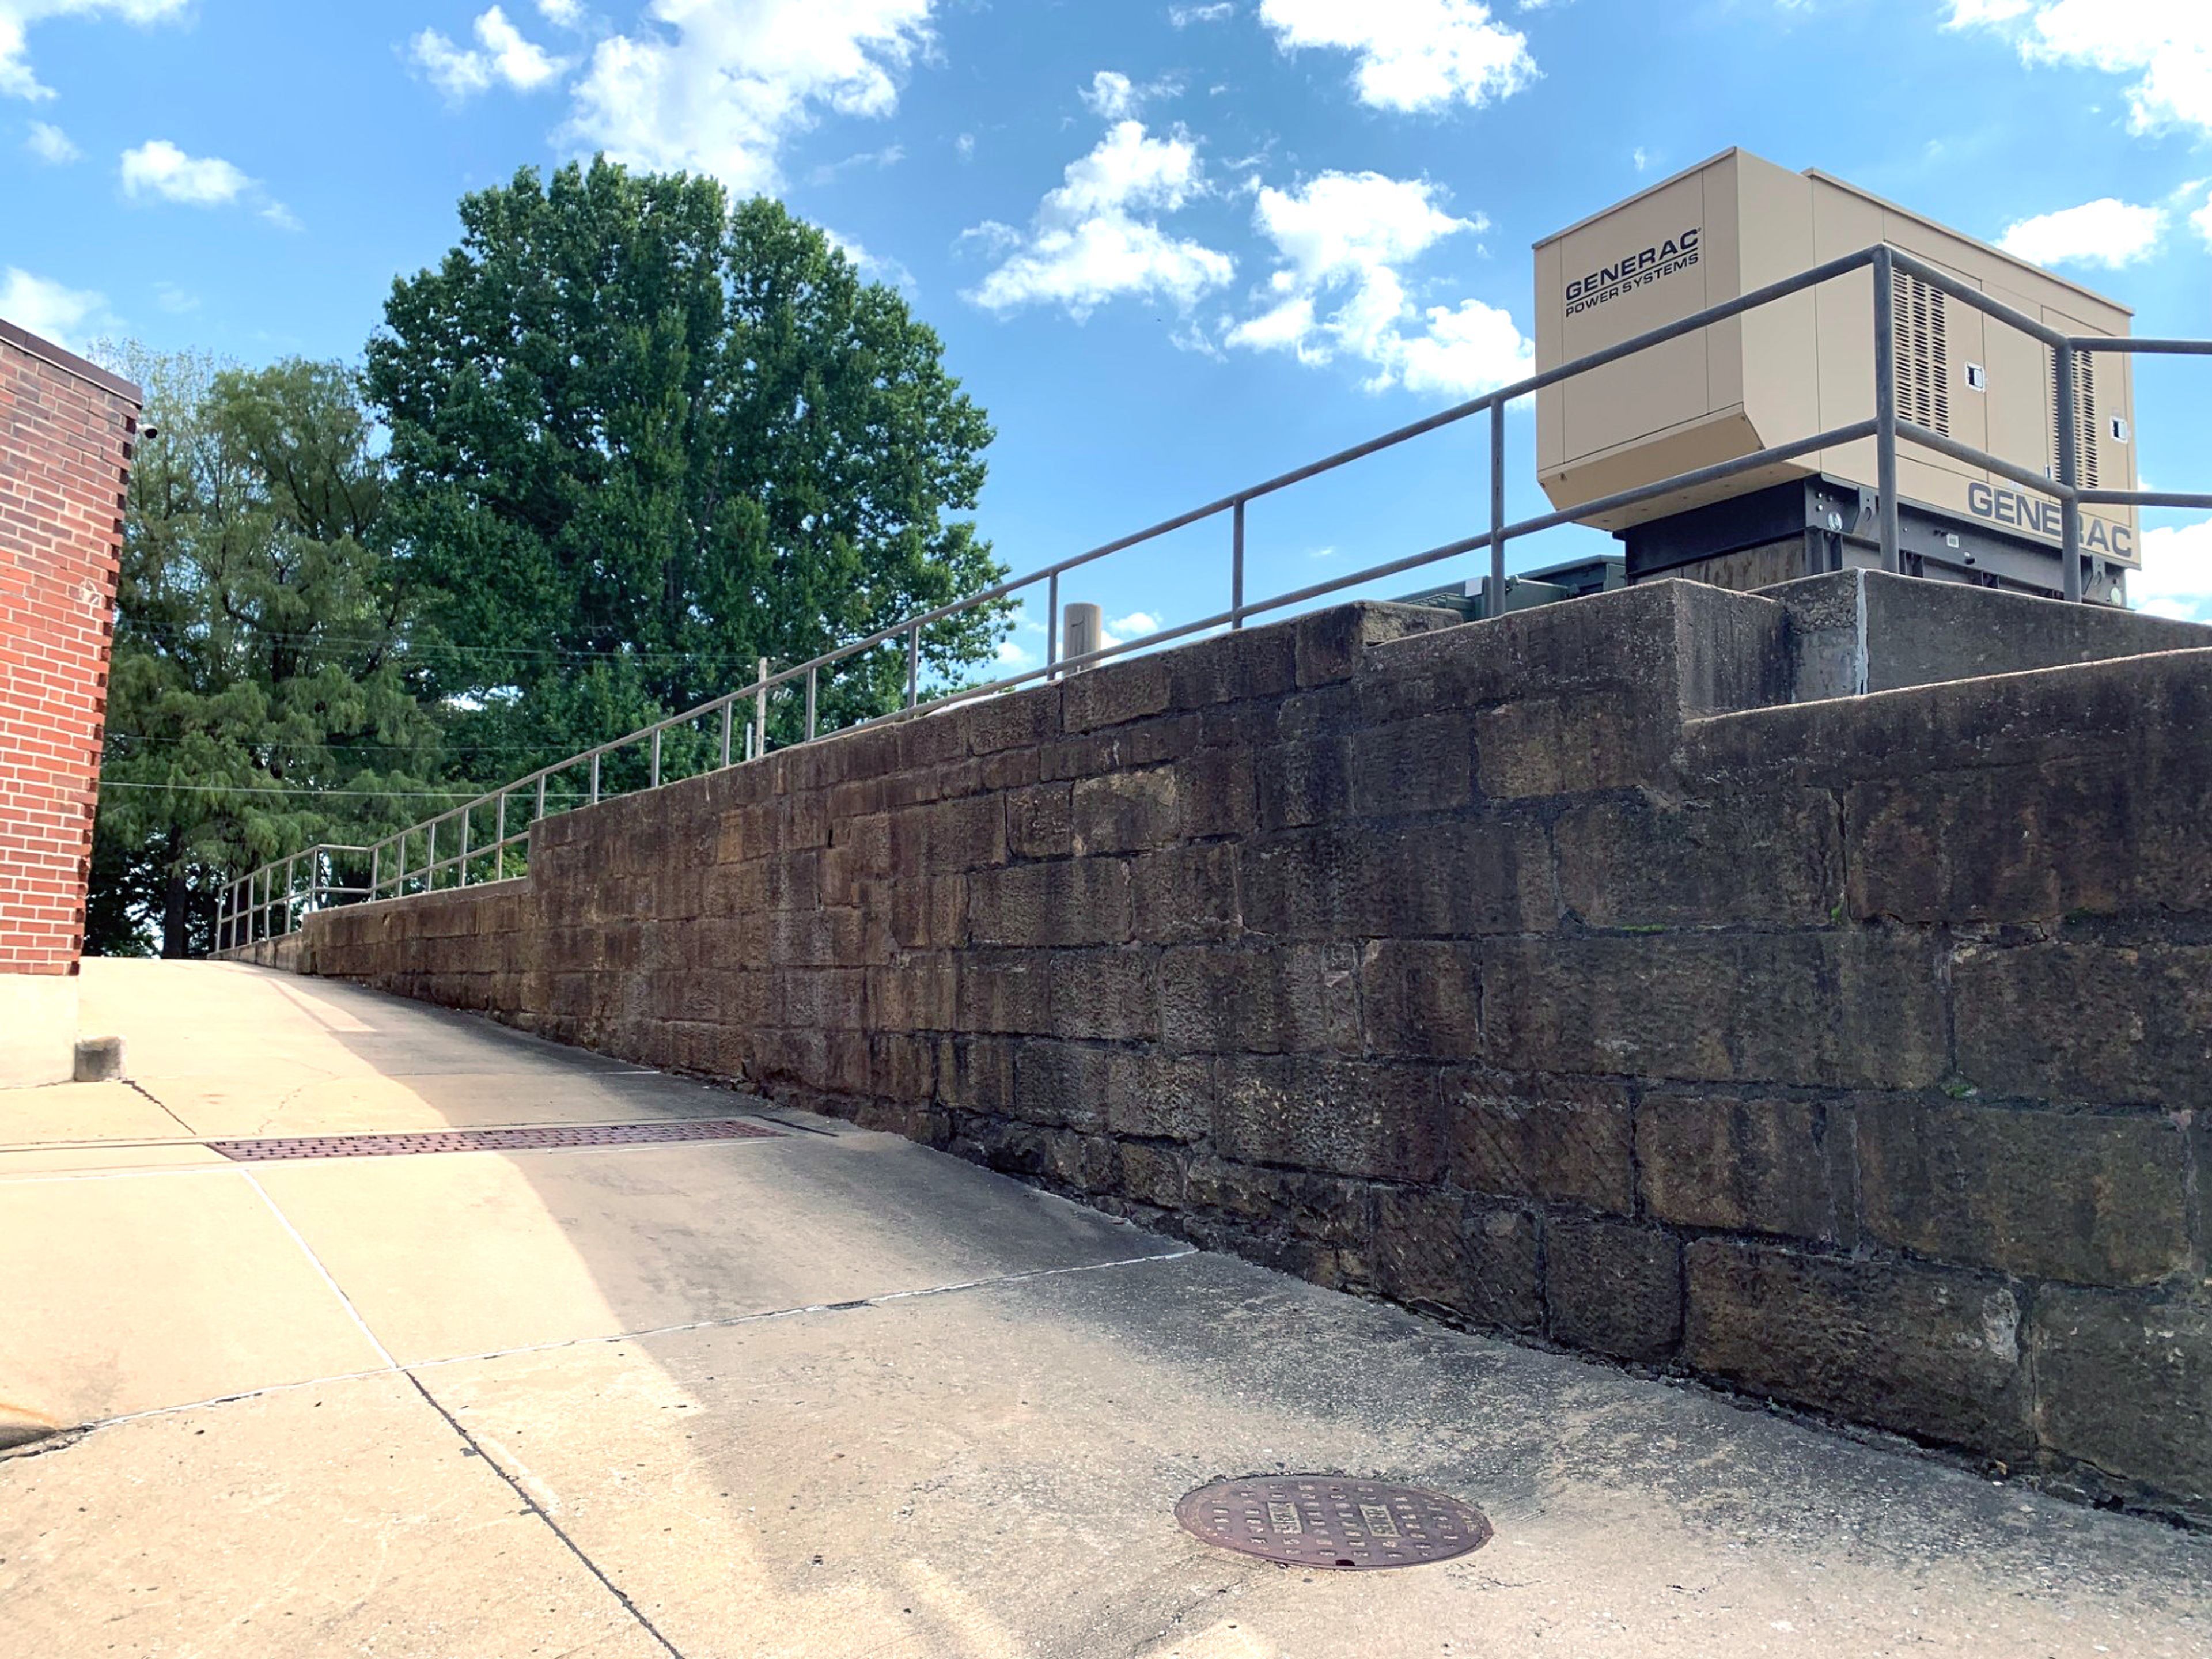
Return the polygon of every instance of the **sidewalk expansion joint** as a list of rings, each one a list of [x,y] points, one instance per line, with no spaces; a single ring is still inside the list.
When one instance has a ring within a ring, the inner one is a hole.
[[[532,1492],[481,1445],[475,1436],[410,1372],[402,1371],[421,1398],[445,1421],[467,1448],[505,1483],[526,1507],[595,1578],[650,1638],[674,1659],[685,1659],[681,1651],[662,1633],[638,1605],[559,1523]]]

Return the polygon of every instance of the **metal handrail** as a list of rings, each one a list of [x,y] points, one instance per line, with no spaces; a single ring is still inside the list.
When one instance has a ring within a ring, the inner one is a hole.
[[[587,805],[601,801],[602,761],[643,742],[651,745],[647,788],[661,786],[663,735],[720,715],[719,769],[767,755],[769,694],[804,681],[806,743],[816,740],[821,677],[851,659],[895,641],[904,641],[905,706],[858,725],[902,718],[1061,676],[1108,659],[1221,628],[1241,630],[1248,618],[1480,550],[1489,550],[1491,605],[1502,605],[1510,541],[1839,445],[1874,439],[1877,447],[1876,534],[1884,570],[1901,571],[1897,449],[1900,440],[1976,466],[2060,501],[2063,595],[2071,602],[2082,598],[2080,507],[2086,503],[2212,508],[2212,495],[2081,488],[2075,421],[2060,418],[2057,477],[2010,462],[1903,417],[1897,408],[1893,275],[1900,270],[2050,347],[2055,356],[2054,406],[2070,410],[2076,357],[2094,352],[2212,356],[2212,341],[2069,336],[1898,248],[1877,243],[1493,391],[1066,558],[909,617],[802,663],[775,672],[763,658],[754,682],[569,757],[391,835],[367,848],[316,848],[258,868],[226,887],[217,937],[248,936],[278,906],[293,929],[293,869],[301,858],[331,853],[368,854],[370,901],[435,889],[441,872],[457,872],[455,885],[471,885],[471,866],[489,860],[493,881],[506,878],[507,855],[547,814],[547,783],[588,765]],[[1874,416],[1682,474],[1510,524],[1505,521],[1504,410],[1513,401],[1865,268],[1873,270]],[[1257,602],[1245,597],[1246,509],[1251,502],[1486,411],[1490,416],[1489,530]],[[1226,513],[1232,516],[1229,609],[1068,659],[1060,656],[1059,588],[1065,574]],[[1044,665],[923,700],[920,685],[921,635],[925,629],[1040,584],[1047,585],[1048,618]],[[509,830],[507,802],[533,790],[532,809],[520,830]],[[475,813],[489,806],[495,815],[492,841],[471,846]],[[326,884],[314,887],[307,914],[331,896],[359,896],[362,890]],[[735,711],[750,700],[742,760],[733,750]],[[438,855],[440,826],[459,824],[458,850]],[[270,897],[273,871],[286,870],[286,897]],[[414,838],[425,847],[419,866],[408,859]]]

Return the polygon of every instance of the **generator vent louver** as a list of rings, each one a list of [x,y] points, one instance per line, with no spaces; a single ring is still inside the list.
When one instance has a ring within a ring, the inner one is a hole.
[[[1919,278],[1899,270],[1893,273],[1893,318],[1898,407],[1901,416],[1947,437],[1951,434],[1946,295]]]
[[[2097,359],[2092,352],[2075,352],[2075,469],[2083,489],[2097,489],[2097,477],[2100,474],[2100,439],[2103,434],[2097,425]],[[2051,365],[2051,476],[2059,477],[2059,410],[2057,407],[2057,365]]]

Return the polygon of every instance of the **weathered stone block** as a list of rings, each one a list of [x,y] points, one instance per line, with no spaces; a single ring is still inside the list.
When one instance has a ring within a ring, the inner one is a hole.
[[[1178,943],[1229,939],[1242,930],[1237,850],[1231,844],[1173,847],[1135,860],[1131,866],[1135,937],[1149,943]]]
[[[1268,1054],[1315,1052],[1358,1053],[1359,1045],[1356,963],[1352,946],[1283,945],[1250,951],[1217,945],[1170,949],[1161,958],[1162,1039],[1170,1048],[1185,1052]]]
[[[1626,1215],[1633,1210],[1631,1108],[1626,1086],[1601,1079],[1546,1075],[1512,1075],[1486,1071],[1446,1073],[1443,1080],[1454,1184],[1472,1191],[1570,1203]]]
[[[1259,750],[1255,763],[1258,824],[1268,830],[1293,829],[1325,823],[1350,812],[1352,775],[1351,741],[1343,737],[1319,736],[1276,744]]]
[[[1385,939],[1367,944],[1361,962],[1365,1048],[1372,1054],[1468,1060],[1482,1054],[1479,959],[1476,946],[1452,942]]]
[[[2093,1116],[1982,1106],[1941,1099],[1910,1098],[1863,1104],[1857,1112],[1857,1149],[1864,1224],[1870,1237],[1926,1257],[2027,1275],[2106,1285],[2148,1285],[2184,1267],[2189,1260],[2187,1146],[2184,1132],[2167,1118]]]
[[[1130,870],[1125,861],[1098,857],[1002,866],[976,872],[969,878],[969,937],[975,945],[1050,947],[1122,943],[1133,936]]]
[[[898,947],[909,950],[954,948],[968,943],[969,878],[963,875],[903,879],[894,885],[890,894],[889,926],[891,939]]]
[[[2071,915],[2112,915],[2141,911],[2200,912],[2212,907],[2212,770],[2199,744],[2148,743],[2118,754],[2048,760],[2033,767],[1927,774],[1857,783],[1847,795],[1853,914],[1924,921],[2051,921]]]
[[[1536,1218],[1519,1206],[1470,1204],[1467,1228],[1468,1267],[1463,1310],[1475,1323],[1531,1333],[1541,1328],[1542,1312],[1540,1277],[1540,1244]]]
[[[1181,1210],[1188,1203],[1186,1154],[1172,1150],[1122,1142],[1118,1147],[1121,1166],[1120,1194],[1133,1201],[1170,1211]]]
[[[1484,948],[1485,1019],[1492,1059],[1509,1066],[1716,1081],[1766,1082],[1881,1088],[1931,1087],[1947,1071],[1942,1000],[1934,943],[1912,933],[1854,930],[1847,933],[1490,940]]]
[[[1186,646],[1169,654],[1171,703],[1176,708],[1194,709],[1232,701],[1280,696],[1296,687],[1295,623],[1287,623],[1238,630]]]
[[[898,1033],[879,1032],[869,1036],[868,1092],[880,1097],[908,1105],[932,1100],[936,1088],[935,1063],[938,1049],[932,1040]]]
[[[1164,655],[1155,654],[1127,660],[1109,661],[1089,670],[1073,673],[1062,683],[1064,730],[1069,732],[1085,732],[1164,713],[1170,705],[1170,667]]]
[[[2187,1106],[2198,1103],[2212,1060],[2212,947],[2164,945],[2119,945],[2069,941],[2011,946],[1973,945],[1960,951],[1953,970],[1959,1071],[1987,1095],[2102,1103],[2151,1103]]]
[[[916,952],[903,955],[890,965],[868,969],[868,1004],[872,1023],[878,1029],[896,1032],[949,1031],[954,1029],[958,1010],[958,963],[951,952]]]
[[[1463,1196],[1449,1189],[1386,1187],[1377,1192],[1373,1262],[1376,1287],[1386,1296],[1411,1306],[1461,1316],[1468,1311],[1469,1278],[1466,1205]]]
[[[1773,1248],[1706,1238],[1687,1246],[1688,1303],[1685,1357],[1697,1370],[1751,1391],[1922,1438],[2018,1460],[2030,1451],[2027,1381],[2021,1360],[2021,1308],[2012,1290],[2000,1283],[1947,1270],[1801,1255]]]
[[[1109,1051],[1106,1085],[1107,1123],[1111,1133],[1121,1135],[1188,1141],[1200,1139],[1210,1131],[1214,1093],[1212,1061],[1203,1057],[1171,1055],[1157,1052],[1115,1048]]]
[[[1545,1224],[1544,1271],[1550,1334],[1564,1344],[1635,1362],[1659,1363],[1671,1357],[1681,1340],[1683,1291],[1680,1241],[1671,1233],[1626,1222],[1569,1215],[1553,1215]]]
[[[960,957],[957,990],[957,1027],[969,1032],[1052,1034],[1052,957],[1044,952],[969,950]]]
[[[1502,705],[1479,714],[1474,727],[1480,788],[1492,800],[1560,795],[1628,787],[1654,780],[1663,766],[1668,733],[1656,711],[1637,709],[1620,690],[1607,690],[1566,696],[1531,698]]]
[[[1571,806],[1553,828],[1561,899],[1566,909],[1591,927],[1715,927],[1736,922],[1823,926],[1836,918],[1842,901],[1843,865],[1840,823],[1832,796],[1813,792],[1734,798],[1711,802],[1670,802],[1641,792]]]
[[[1180,834],[1186,838],[1197,839],[1249,833],[1256,823],[1256,794],[1253,757],[1249,747],[1200,749],[1180,763],[1176,770],[1176,794],[1181,811]]]
[[[1399,826],[1333,825],[1245,842],[1241,847],[1241,884],[1247,929],[1302,938],[1445,937],[1548,928],[1554,918],[1547,845],[1540,822],[1519,813]]]
[[[1047,684],[975,700],[938,719],[963,729],[968,753],[981,756],[1010,749],[1038,746],[1054,738],[1060,732],[1061,688],[1056,684]]]
[[[890,816],[892,872],[903,880],[1003,864],[1006,858],[1006,810],[1001,797],[983,795],[905,808]]]
[[[1299,1057],[1238,1057],[1218,1061],[1214,1139],[1224,1157],[1244,1163],[1285,1165],[1337,1175],[1423,1182],[1437,1180],[1445,1162],[1437,1075],[1432,1069]]]
[[[1006,799],[1010,851],[1020,858],[1064,858],[1073,852],[1073,824],[1071,784],[1062,782],[1042,784],[1010,793]]]
[[[1463,711],[1454,711],[1370,727],[1361,732],[1352,749],[1352,803],[1353,811],[1367,817],[1449,810],[1468,805],[1473,795],[1474,750],[1471,720]]]
[[[1015,1113],[1027,1123],[1097,1132],[1106,1127],[1109,1051],[1098,1047],[1053,1041],[1033,1041],[1022,1043],[1015,1052]]]
[[[2089,1465],[2167,1507],[2176,1507],[2202,1521],[2212,1519],[2212,1310],[2200,1303],[2056,1288],[2039,1294],[2029,1339],[2036,1379],[2035,1422],[2046,1450]]]
[[[1003,1115],[1013,1110],[1016,1043],[998,1036],[963,1036],[946,1039],[940,1043],[938,1069],[939,1094],[946,1105],[965,1111]]]
[[[1683,1225],[1833,1241],[1838,1239],[1850,1211],[1848,1184],[1852,1152],[1848,1123],[1832,1127],[1822,1107],[1804,1102],[1738,1098],[1710,1093],[1646,1093],[1636,1109],[1636,1143],[1645,1210],[1656,1219]]]
[[[1350,678],[1362,665],[1370,647],[1414,634],[1456,626],[1462,621],[1456,613],[1404,605],[1362,602],[1346,605],[1304,617],[1289,624],[1294,631],[1297,684],[1305,688]]]
[[[1158,1037],[1159,1029],[1159,1001],[1156,953],[1144,949],[1060,951],[1050,953],[1052,1031],[1063,1037],[1127,1040]]]
[[[1188,1165],[1188,1194],[1190,1203],[1238,1223],[1240,1231],[1285,1232],[1302,1239],[1338,1246],[1358,1246],[1368,1242],[1374,1230],[1373,1190],[1367,1183],[1289,1170],[1253,1166],[1200,1158]]]
[[[1112,1190],[1120,1171],[1115,1143],[1102,1137],[1013,1122],[989,1122],[981,1126],[976,1133],[985,1162],[994,1170],[1036,1181],[1060,1190],[1084,1194]]]
[[[1176,769],[1161,768],[1148,771],[1119,773],[1076,781],[1073,790],[1073,845],[1077,854],[1106,854],[1149,850],[1175,842],[1180,831]]]

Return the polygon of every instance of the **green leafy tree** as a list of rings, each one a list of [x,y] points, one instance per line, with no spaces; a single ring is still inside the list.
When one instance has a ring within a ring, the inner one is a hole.
[[[984,478],[989,423],[943,366],[941,342],[890,288],[866,283],[823,234],[766,199],[731,206],[720,184],[706,178],[636,174],[600,160],[464,198],[462,240],[437,268],[396,283],[368,358],[368,387],[391,433],[389,514],[424,610],[423,659],[460,708],[471,751],[556,759],[752,680],[758,659],[793,664],[988,584],[1004,574],[966,521]],[[821,689],[821,719],[831,726],[896,708],[905,691],[904,653],[896,646],[869,653]],[[946,684],[989,656],[1007,624],[998,608],[928,629],[921,657],[933,684]],[[783,698],[773,715],[782,736],[802,718],[800,698]]]
[[[159,357],[128,347],[114,356],[149,392],[145,422],[159,434],[139,445],[129,489],[87,944],[94,951],[185,955],[210,946],[220,884],[260,862],[325,841],[353,842],[418,815],[439,769],[440,726],[407,650],[407,600],[385,534],[385,470],[353,372],[336,365],[290,361],[256,373],[222,369],[205,357]]]

